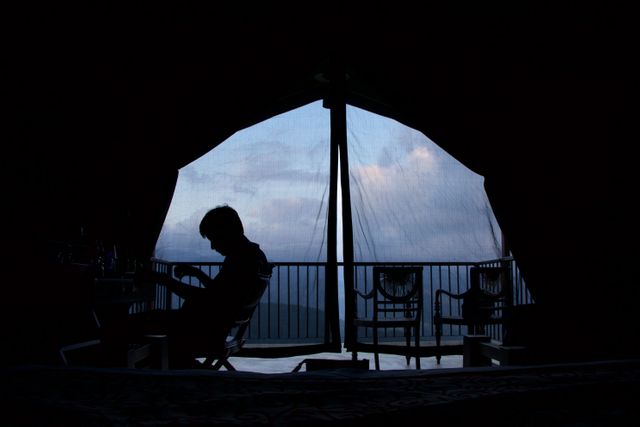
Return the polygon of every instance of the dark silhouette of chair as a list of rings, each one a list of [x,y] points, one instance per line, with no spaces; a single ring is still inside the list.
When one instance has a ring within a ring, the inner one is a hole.
[[[406,342],[405,356],[408,364],[412,355],[416,358],[416,368],[420,370],[420,358],[419,354],[420,342],[420,328],[423,300],[423,288],[422,267],[373,267],[373,287],[370,292],[364,293],[356,289],[355,293],[366,300],[372,299],[372,317],[355,317],[354,322],[355,327],[368,328],[373,329],[373,348],[376,370],[380,370],[379,355],[381,349],[379,341],[379,329],[388,329],[403,328]],[[411,347],[411,334],[412,330],[416,346]]]
[[[60,358],[64,365],[115,366],[126,366],[130,368],[155,367],[164,370],[168,369],[167,354],[167,335],[145,335],[137,342],[129,344],[127,350],[114,349],[104,344],[101,331],[103,319],[112,320],[114,316],[128,315],[130,307],[135,304],[138,309],[152,307],[155,297],[155,286],[142,286],[139,281],[135,286],[133,276],[107,279],[103,278],[94,278],[91,283],[85,284],[94,288],[92,301],[87,303],[82,312],[82,316],[75,316],[72,329],[81,333],[81,339],[76,338],[58,348]]]
[[[80,364],[115,364],[119,366],[123,364],[130,368],[156,366],[163,370],[168,369],[168,336],[148,334],[133,342],[128,344],[128,349],[123,352],[115,349],[118,354],[112,356],[113,349],[109,348],[103,351],[103,344],[99,332],[101,325],[95,313],[92,309],[90,321],[94,322],[96,334],[84,340],[65,345],[59,348],[59,355],[65,365]],[[245,335],[250,323],[253,314],[270,282],[272,265],[268,264],[263,273],[259,274],[260,288],[255,299],[241,309],[238,318],[234,320],[224,343],[210,342],[193,343],[198,349],[199,357],[205,358],[205,362],[195,366],[218,370],[223,366],[228,370],[236,370],[227,359],[241,350],[245,342]],[[69,357],[70,353],[88,352],[92,348],[96,348],[100,353],[98,359],[93,354],[91,358],[77,363],[78,357],[74,357],[72,362]],[[123,299],[129,302],[129,297]]]
[[[471,267],[470,272],[470,288],[465,292],[457,294],[443,289],[436,290],[435,295],[433,320],[436,340],[436,360],[439,365],[442,356],[441,339],[444,324],[466,326],[468,335],[485,335],[485,325],[505,324],[505,312],[511,304],[510,267]],[[443,314],[442,296],[447,296],[450,300],[462,300],[462,305],[459,314],[451,314],[451,303],[447,314]]]
[[[129,368],[156,367],[162,370],[168,369],[167,348],[167,335],[146,335],[135,343],[130,343],[126,351],[116,357],[110,352],[110,348],[105,347],[100,332],[101,324],[94,310],[90,310],[90,318],[82,319],[85,330],[87,324],[92,324],[96,327],[94,333],[82,340],[58,347],[59,355],[64,365],[69,366],[121,366],[125,365]]]
[[[88,315],[81,319],[76,323],[81,325],[83,330],[94,328],[93,333],[88,334],[80,339],[76,339],[71,342],[66,342],[58,348],[59,355],[61,360],[64,365],[68,366],[76,364],[85,363],[87,359],[86,355],[89,354],[95,361],[95,354],[96,348],[101,345],[101,341],[99,331],[100,327],[100,323],[97,316],[92,308],[88,308]],[[79,358],[77,354],[84,356],[84,358]]]
[[[202,352],[202,356],[206,359],[202,364],[203,368],[218,370],[223,366],[230,371],[236,370],[229,361],[229,358],[241,351],[246,340],[245,335],[254,312],[259,304],[262,297],[270,282],[271,276],[271,265],[268,273],[259,274],[259,279],[262,287],[258,297],[250,303],[243,307],[237,319],[235,319],[226,339],[223,348],[216,348]]]

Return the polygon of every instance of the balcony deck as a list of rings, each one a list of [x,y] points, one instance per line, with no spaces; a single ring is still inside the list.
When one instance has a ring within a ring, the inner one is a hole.
[[[238,371],[270,374],[275,373],[283,373],[292,372],[304,359],[349,360],[353,359],[351,353],[346,352],[340,353],[333,353],[326,352],[320,353],[279,358],[241,357],[234,357],[232,361],[234,366]],[[382,371],[400,370],[416,370],[415,358],[411,358],[410,363],[407,365],[405,357],[401,355],[382,353],[380,356],[380,365]],[[457,355],[442,356],[440,364],[436,363],[435,357],[425,357],[421,358],[421,369],[442,369],[463,368],[463,356]],[[371,353],[358,353],[358,360],[365,359],[369,361],[370,369],[373,369],[373,361],[374,355]],[[301,371],[305,371],[304,364],[301,369]]]

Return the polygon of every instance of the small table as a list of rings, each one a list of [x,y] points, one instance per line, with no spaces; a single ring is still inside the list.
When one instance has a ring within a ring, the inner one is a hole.
[[[96,314],[101,325],[106,325],[124,318],[131,314],[147,311],[154,308],[155,298],[155,286],[144,287],[140,288],[136,287],[133,277],[111,277],[105,278],[101,277],[95,279],[94,305]]]

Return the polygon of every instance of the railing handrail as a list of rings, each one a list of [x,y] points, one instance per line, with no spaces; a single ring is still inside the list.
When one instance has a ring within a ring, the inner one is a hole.
[[[275,267],[272,286],[265,295],[264,302],[266,312],[257,315],[254,329],[258,334],[257,342],[286,342],[290,339],[301,339],[322,340],[326,312],[324,304],[325,298],[324,279],[329,263],[314,261],[304,262],[276,261],[271,263]],[[515,297],[514,301],[515,305],[533,302],[512,257],[505,257],[482,261],[430,261],[354,262],[355,284],[361,283],[365,288],[369,285],[369,269],[378,266],[425,266],[425,301],[422,333],[424,338],[433,335],[433,325],[429,314],[433,308],[433,294],[438,289],[446,289],[462,292],[468,288],[469,271],[471,267],[511,263],[512,269],[511,279]],[[223,261],[169,261],[153,257],[152,261],[165,271],[172,265],[185,264],[197,265],[211,274],[222,265]],[[171,294],[161,293],[157,306],[164,307],[173,307],[181,302],[172,299]],[[460,311],[460,304],[444,307],[454,315]],[[458,336],[460,332],[460,327],[445,331],[445,335]],[[499,337],[501,332],[497,329],[491,334]],[[338,267],[344,267],[344,262],[337,262]],[[367,311],[368,307],[359,307]]]
[[[495,259],[480,261],[392,261],[388,262],[372,261],[356,261],[353,265],[362,266],[391,266],[395,265],[410,266],[473,266],[477,265],[501,262],[508,262],[513,261],[513,257],[504,257]],[[152,258],[153,262],[168,264],[189,264],[191,265],[195,264],[203,266],[218,266],[223,264],[223,261],[172,261],[156,258]],[[323,261],[272,261],[271,264],[275,266],[325,266],[329,262]],[[337,266],[344,266],[345,262],[337,262]]]

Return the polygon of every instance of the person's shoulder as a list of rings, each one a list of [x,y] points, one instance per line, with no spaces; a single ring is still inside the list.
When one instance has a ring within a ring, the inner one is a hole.
[[[262,250],[258,244],[245,239],[244,244],[240,246],[231,254],[225,258],[224,265],[229,266],[235,266],[239,268],[251,270],[253,265],[269,264],[266,255]]]
[[[258,274],[270,274],[272,269],[272,265],[270,264],[266,255],[257,243],[248,241],[249,245],[248,249],[250,252],[249,258],[251,258],[252,263],[255,270]]]
[[[255,255],[259,258],[263,258],[266,263],[266,255],[258,243],[253,242],[247,239],[246,244],[247,242],[246,248],[248,252]]]

